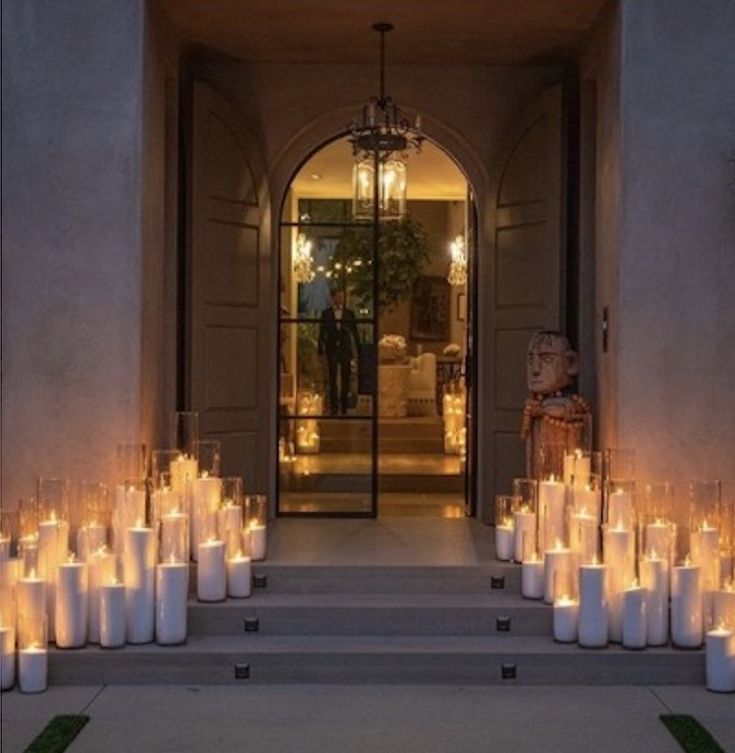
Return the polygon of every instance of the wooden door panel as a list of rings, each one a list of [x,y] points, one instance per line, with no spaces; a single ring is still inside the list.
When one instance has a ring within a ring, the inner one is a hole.
[[[528,108],[514,130],[497,188],[495,214],[495,265],[493,321],[491,325],[494,348],[493,431],[494,493],[508,493],[512,478],[525,473],[524,448],[519,436],[523,404],[526,396],[525,381],[526,347],[532,333],[539,328],[558,329],[563,320],[565,235],[565,152],[561,86],[546,91]]]

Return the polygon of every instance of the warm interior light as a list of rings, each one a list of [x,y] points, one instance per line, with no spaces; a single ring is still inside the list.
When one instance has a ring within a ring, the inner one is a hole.
[[[297,283],[307,284],[313,281],[315,277],[313,253],[313,242],[303,233],[299,233],[297,236],[292,258],[292,262],[294,278]]]

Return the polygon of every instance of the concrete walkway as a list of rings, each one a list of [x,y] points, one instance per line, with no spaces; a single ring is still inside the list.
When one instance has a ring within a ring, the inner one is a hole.
[[[92,719],[68,750],[74,753],[112,753],[132,751],[166,753],[247,751],[251,753],[325,753],[349,751],[353,753],[487,753],[493,751],[587,753],[677,753],[681,750],[657,718],[662,713],[676,712],[693,714],[707,727],[726,751],[735,751],[735,696],[717,696],[699,687],[535,687],[365,686],[185,686],[54,687],[40,696],[24,696],[14,691],[2,695],[2,753],[20,753],[54,714],[86,712]]]

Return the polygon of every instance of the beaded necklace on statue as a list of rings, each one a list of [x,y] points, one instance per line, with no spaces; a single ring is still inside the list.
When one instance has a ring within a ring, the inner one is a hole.
[[[585,418],[591,411],[590,402],[578,395],[574,394],[567,396],[571,401],[571,415],[567,418],[559,418],[548,415],[543,406],[544,397],[536,395],[527,399],[524,406],[521,433],[522,439],[527,439],[531,432],[533,418],[541,418],[544,423],[555,428],[572,429],[583,429],[585,424]],[[560,391],[553,396],[560,397],[564,396]]]

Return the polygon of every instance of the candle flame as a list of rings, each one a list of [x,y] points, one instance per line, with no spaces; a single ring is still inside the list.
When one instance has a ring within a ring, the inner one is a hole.
[[[136,527],[138,528],[142,528],[143,526],[143,522],[139,517],[136,521]]]
[[[73,552],[69,552],[67,560],[70,563],[74,563],[76,559],[76,554]]]
[[[651,551],[650,549],[649,559],[653,560],[657,559],[657,553],[655,547],[652,546]]]
[[[691,566],[691,559],[689,554],[687,554],[684,560],[684,566],[687,567]]]
[[[171,564],[175,564],[176,563],[176,559],[174,553],[175,552],[171,552],[169,557],[169,561]]]
[[[56,522],[56,512],[55,510],[51,510],[51,513],[50,518],[51,522]]]
[[[201,478],[206,479],[209,477],[209,474],[207,470],[203,470],[201,474]]]
[[[30,571],[29,579],[36,579],[36,568],[34,567],[32,567]]]
[[[556,538],[554,545],[554,549],[559,550],[564,548],[563,543],[559,538]]]

